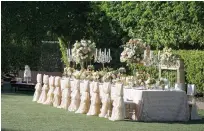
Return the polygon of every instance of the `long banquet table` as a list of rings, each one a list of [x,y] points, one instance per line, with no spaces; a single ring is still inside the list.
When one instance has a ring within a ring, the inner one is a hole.
[[[182,91],[173,91],[153,90],[140,90],[129,88],[124,88],[124,101],[130,101],[134,102],[137,106],[136,107],[136,116],[138,121],[188,121],[189,119],[189,109],[186,92]],[[103,94],[103,84],[101,83],[99,85],[100,91],[100,95],[102,98]],[[114,89],[116,89],[113,85],[111,88],[111,98],[114,98]],[[83,82],[81,82],[80,85],[80,91],[82,87],[83,89]],[[75,86],[73,81],[71,81],[71,87]],[[90,94],[92,93],[90,90]]]

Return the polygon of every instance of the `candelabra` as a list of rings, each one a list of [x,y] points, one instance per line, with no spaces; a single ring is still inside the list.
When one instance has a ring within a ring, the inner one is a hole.
[[[99,49],[96,49],[96,52],[94,61],[98,63],[102,63],[103,67],[104,70],[104,64],[106,63],[110,63],[110,62],[112,59],[110,52],[110,50],[109,48],[107,52],[105,47],[104,51],[101,51],[101,49],[97,50]]]
[[[157,58],[154,56],[153,51],[150,51],[149,54],[148,53],[146,53],[146,50],[144,54],[144,59],[143,61],[145,66],[151,66],[155,64],[156,60],[155,58]],[[148,55],[147,55],[148,54]]]
[[[75,60],[74,56],[72,54],[72,49],[68,48],[67,51],[67,58],[70,66],[71,61],[72,62],[73,62],[74,65]]]

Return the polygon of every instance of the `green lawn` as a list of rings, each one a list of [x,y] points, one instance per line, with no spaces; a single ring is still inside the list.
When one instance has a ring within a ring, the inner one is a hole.
[[[150,123],[142,122],[135,122],[127,121],[113,122],[103,118],[96,117],[79,114],[74,114],[73,112],[69,112],[62,109],[59,109],[52,107],[32,102],[32,95],[20,94],[2,94],[2,110],[1,117],[2,121],[1,125],[3,130],[10,131],[204,131],[204,119],[201,121],[192,121],[185,123],[160,123],[154,122]],[[199,112],[204,118],[204,110],[199,110]]]

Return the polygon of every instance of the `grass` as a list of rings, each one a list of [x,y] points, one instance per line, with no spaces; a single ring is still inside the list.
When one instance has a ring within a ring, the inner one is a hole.
[[[163,123],[151,122],[137,122],[125,121],[113,122],[108,120],[104,118],[100,118],[96,116],[88,116],[81,114],[74,114],[73,112],[69,112],[65,110],[52,107],[32,102],[32,94],[6,93],[2,93],[2,121],[1,125],[2,127],[2,131],[61,131],[151,131],[149,130],[156,131],[204,131],[204,119],[199,121],[180,122],[167,122]],[[199,112],[204,118],[204,110],[199,110]]]

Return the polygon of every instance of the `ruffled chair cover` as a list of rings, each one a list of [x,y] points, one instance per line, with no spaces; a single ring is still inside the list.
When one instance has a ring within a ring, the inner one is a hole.
[[[102,96],[102,107],[100,111],[102,112],[99,114],[99,117],[103,117],[108,118],[110,116],[111,106],[111,99],[110,95],[111,91],[111,83],[109,82],[104,82],[103,85],[103,90],[104,94]]]
[[[87,114],[88,115],[99,115],[100,111],[100,104],[101,102],[99,94],[99,82],[92,82],[91,86],[92,85],[91,87],[90,85],[91,91],[90,89],[91,99],[91,103],[90,108]]]
[[[89,94],[90,84],[88,83],[91,83],[87,80],[85,80],[83,85],[81,98],[80,105],[77,111],[75,112],[77,113],[86,114],[88,112],[90,105],[90,92]]]
[[[57,76],[56,78],[55,76],[55,84],[54,97],[53,105],[54,107],[58,107],[60,105],[61,101],[61,77]]]
[[[43,103],[46,105],[53,105],[54,98],[54,94],[55,86],[54,85],[55,81],[55,77],[51,76],[50,75],[49,82],[49,87],[50,87],[48,92],[47,95],[47,100]]]
[[[71,102],[71,92],[70,79],[69,78],[65,78],[61,80],[61,88],[63,88],[61,104],[59,107],[59,108],[68,109],[69,106]]]
[[[75,79],[74,82],[75,83],[73,88],[72,86],[71,100],[71,103],[69,107],[68,108],[69,111],[75,111],[79,108],[80,102],[80,80],[79,79]]]
[[[48,82],[49,84],[49,76],[48,75],[44,75],[43,77],[43,81],[44,85],[43,85],[41,94],[39,100],[36,102],[40,103],[44,103],[46,101],[47,97],[47,93],[49,89]]]
[[[35,87],[35,92],[33,98],[32,102],[33,101],[38,101],[39,98],[42,90],[42,74],[37,74],[37,83]]]
[[[115,88],[113,91],[114,91],[113,94],[114,94],[113,103],[112,115],[110,115],[112,116],[108,119],[113,121],[120,120],[124,120],[125,116],[125,110],[124,106],[125,108],[123,97],[123,85],[119,83],[116,83]]]

